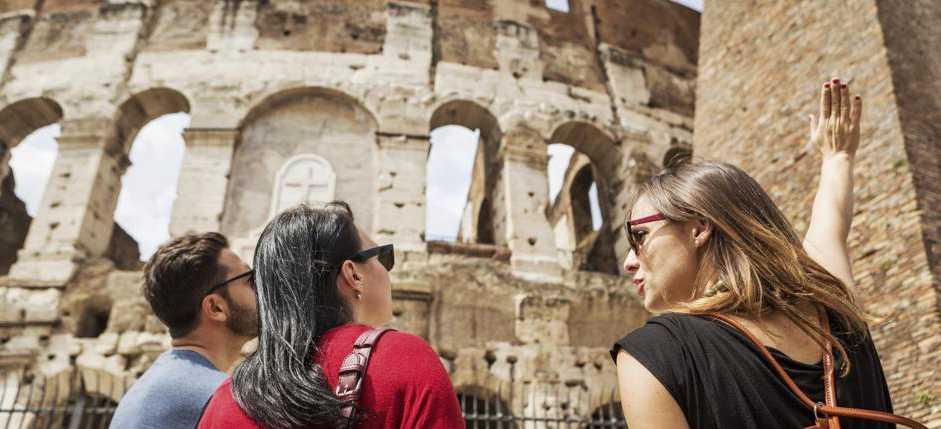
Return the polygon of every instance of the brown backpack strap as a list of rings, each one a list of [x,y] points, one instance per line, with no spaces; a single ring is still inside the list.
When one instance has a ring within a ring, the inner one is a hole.
[[[372,351],[381,336],[393,329],[385,328],[375,328],[362,333],[354,343],[352,352],[346,356],[339,370],[339,379],[335,392],[341,403],[341,414],[347,423],[347,427],[351,427],[356,420],[357,403],[360,397],[363,382]]]
[[[927,427],[915,421],[908,418],[889,413],[878,411],[836,406],[836,399],[835,380],[831,345],[827,343],[823,359],[824,365],[825,398],[826,404],[816,403],[809,398],[797,385],[780,365],[763,343],[755,337],[743,326],[735,320],[725,315],[714,313],[704,315],[724,322],[737,330],[756,346],[761,356],[767,361],[778,376],[806,407],[813,410],[817,421],[811,428],[820,428],[839,429],[837,417],[843,417],[870,420],[899,425],[917,429],[927,429]],[[825,329],[828,329],[828,323],[824,323]]]

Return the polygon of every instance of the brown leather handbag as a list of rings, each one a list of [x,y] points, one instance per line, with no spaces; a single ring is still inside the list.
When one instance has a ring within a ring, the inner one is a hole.
[[[344,427],[351,428],[357,422],[357,404],[360,398],[363,382],[371,354],[373,349],[383,334],[394,330],[387,328],[375,328],[362,333],[354,343],[352,352],[345,357],[339,371],[339,379],[335,392],[341,403],[341,415],[345,421]]]
[[[722,321],[740,332],[757,347],[761,355],[771,366],[778,376],[799,399],[806,407],[814,412],[815,424],[804,429],[840,429],[839,417],[862,419],[900,425],[917,429],[928,429],[923,425],[908,418],[885,412],[836,406],[836,388],[831,344],[827,343],[823,356],[825,403],[814,402],[800,389],[760,340],[755,337],[743,326],[732,318],[721,314],[711,313],[706,316]]]

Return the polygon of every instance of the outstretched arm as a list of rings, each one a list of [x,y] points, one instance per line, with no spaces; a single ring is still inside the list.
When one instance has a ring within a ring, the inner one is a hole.
[[[804,247],[810,257],[851,288],[854,284],[847,240],[853,217],[853,168],[855,156],[859,143],[862,102],[859,96],[851,98],[848,85],[842,83],[836,78],[824,85],[821,91],[819,117],[811,116],[811,142],[818,147],[822,155],[820,183],[813,205],[810,224],[804,240]]]

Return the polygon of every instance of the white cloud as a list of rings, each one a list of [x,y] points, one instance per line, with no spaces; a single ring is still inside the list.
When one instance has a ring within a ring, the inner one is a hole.
[[[462,126],[448,125],[433,130],[430,137],[431,147],[427,165],[426,210],[426,239],[437,239],[456,240],[471,181],[475,156],[479,139],[479,131],[472,131]]]
[[[53,124],[39,129],[32,133],[11,150],[10,166],[14,175],[15,183],[14,193],[20,200],[24,201],[28,215],[35,217],[59,150],[55,139],[61,134],[61,125]]]
[[[122,178],[122,185],[115,214],[115,221],[138,242],[142,259],[148,259],[159,245],[169,239],[169,226],[173,203],[176,197],[178,180],[185,147],[181,132],[189,122],[189,115],[180,113],[162,116],[148,123],[138,134],[131,148],[129,157],[132,164]]]

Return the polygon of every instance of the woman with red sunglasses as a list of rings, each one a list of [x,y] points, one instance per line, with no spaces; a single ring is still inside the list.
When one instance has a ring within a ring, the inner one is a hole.
[[[732,165],[716,162],[681,162],[653,176],[642,185],[626,226],[631,249],[624,263],[647,309],[656,315],[647,324],[618,341],[611,352],[617,363],[623,410],[631,428],[797,428],[809,426],[824,408],[800,402],[745,331],[765,345],[776,362],[810,400],[823,404],[829,391],[822,380],[830,363],[836,367],[835,405],[891,412],[891,404],[885,378],[861,308],[856,304],[847,239],[853,212],[852,169],[859,141],[861,98],[851,98],[848,86],[835,79],[821,89],[819,117],[811,117],[811,140],[822,153],[822,173],[808,232],[802,241],[773,201],[754,179]],[[895,427],[870,421],[842,419],[843,428]]]

